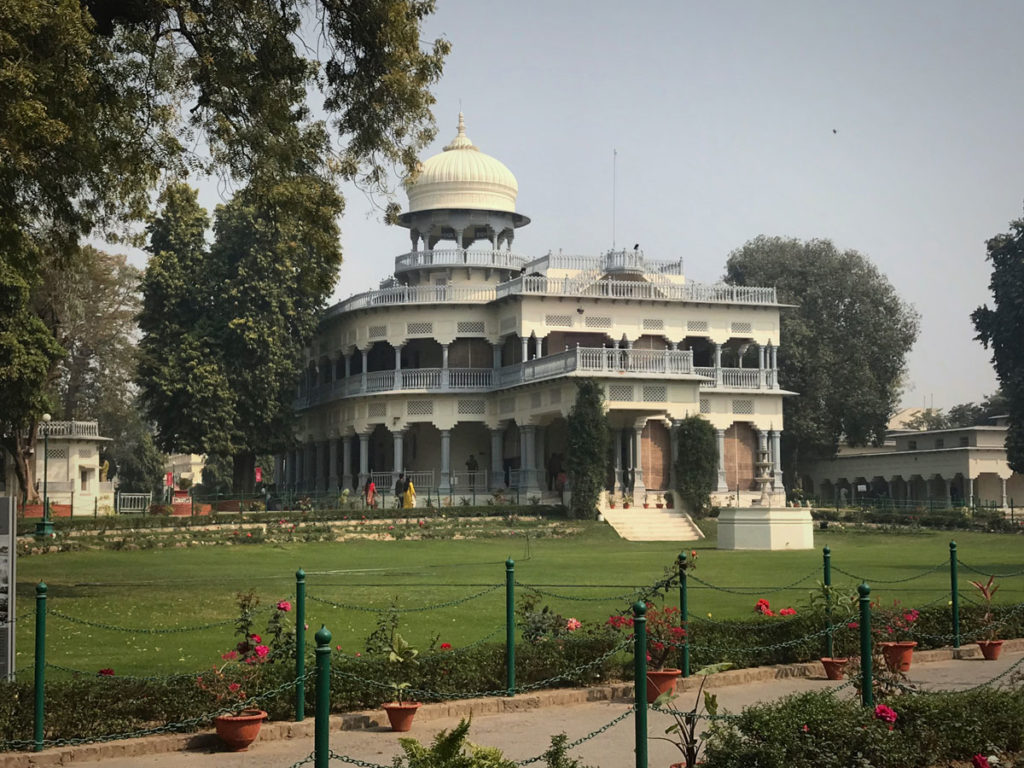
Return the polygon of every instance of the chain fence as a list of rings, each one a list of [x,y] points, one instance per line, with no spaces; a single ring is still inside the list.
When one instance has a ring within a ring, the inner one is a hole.
[[[420,607],[406,608],[389,607],[383,609],[379,607],[365,606],[347,603],[340,603],[311,595],[307,595],[308,600],[340,609],[371,613],[391,612],[396,614],[415,613],[425,612],[458,606],[484,596],[504,587],[504,584],[493,584],[484,589],[466,597]]]
[[[950,563],[944,562],[926,570],[910,576],[896,579],[869,579],[850,572],[834,564],[831,566],[833,570],[856,580],[859,582],[866,582],[872,584],[895,584],[904,583],[918,579],[936,572],[940,570],[948,569]]]

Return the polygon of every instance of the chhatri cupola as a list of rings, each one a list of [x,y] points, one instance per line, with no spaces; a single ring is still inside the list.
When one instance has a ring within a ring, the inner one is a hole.
[[[518,186],[515,176],[501,161],[479,150],[466,135],[464,118],[460,111],[457,135],[441,152],[421,163],[418,174],[406,186],[409,203],[408,211],[399,216],[399,223],[410,230],[412,252],[396,259],[396,275],[414,283],[451,279],[464,268],[467,276],[482,269],[500,279],[506,279],[525,265],[526,259],[511,252],[515,229],[529,223],[529,218],[515,211]],[[443,276],[429,273],[446,272]]]

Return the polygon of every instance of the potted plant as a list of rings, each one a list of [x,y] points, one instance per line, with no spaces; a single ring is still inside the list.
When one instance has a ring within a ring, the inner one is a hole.
[[[633,498],[631,494],[623,494],[623,509],[629,509],[633,502]]]
[[[646,614],[647,668],[647,699],[650,704],[666,693],[673,693],[682,670],[672,667],[666,667],[666,663],[671,654],[679,647],[686,635],[685,629],[677,624],[679,620],[679,609],[671,606],[659,607],[648,601]],[[634,621],[632,616],[621,614],[613,614],[605,624],[614,629],[633,629]]]
[[[856,628],[857,594],[839,592],[836,587],[819,582],[817,590],[810,594],[810,610],[819,625],[832,627],[832,656],[820,658],[828,680],[842,680],[845,675],[845,669],[850,660],[846,649],[851,629]]]
[[[985,602],[986,610],[982,620],[987,629],[986,638],[976,641],[982,651],[983,657],[987,660],[997,660],[1000,654],[1003,640],[997,638],[998,630],[993,621],[992,599],[1000,585],[994,583],[994,576],[989,576],[987,583],[983,584],[977,580],[968,582],[980,591]]]
[[[654,703],[654,708],[670,715],[675,722],[664,730],[666,736],[652,736],[648,738],[669,742],[678,748],[684,759],[682,763],[675,763],[669,768],[695,768],[698,764],[698,758],[705,741],[716,730],[718,707],[717,697],[704,689],[708,675],[731,668],[733,664],[726,662],[699,669],[695,674],[702,677],[693,708],[687,711],[680,710],[673,703],[677,696],[671,693],[667,693],[659,697]],[[709,726],[704,733],[698,733],[697,726],[701,719],[708,719]]]
[[[645,509],[649,508],[648,498],[646,494],[645,493],[642,504]]]
[[[910,670],[912,659],[913,649],[917,646],[917,642],[910,639],[913,631],[913,627],[919,616],[917,609],[903,609],[897,599],[891,609],[879,610],[877,614],[879,621],[877,630],[883,639],[878,643],[886,664],[890,671],[904,673]]]
[[[293,605],[287,600],[278,601],[263,635],[254,631],[253,618],[260,599],[250,592],[238,595],[240,615],[236,622],[236,634],[241,638],[235,647],[222,655],[222,664],[197,677],[196,684],[202,690],[212,695],[222,709],[214,718],[214,725],[218,736],[230,751],[245,751],[257,738],[263,721],[268,716],[265,711],[252,705],[250,700],[268,666],[278,659],[289,661],[294,657],[294,631],[285,620]]]
[[[672,491],[665,491],[664,497],[666,508],[670,509],[674,509],[674,496]]]
[[[393,731],[400,732],[410,731],[414,716],[422,703],[404,700],[405,692],[409,689],[411,684],[407,681],[394,680],[391,685],[395,697],[393,701],[383,704]],[[418,650],[414,648],[399,634],[396,632],[392,634],[391,646],[388,655],[389,661],[396,666],[396,677],[400,677],[408,665],[418,665]]]

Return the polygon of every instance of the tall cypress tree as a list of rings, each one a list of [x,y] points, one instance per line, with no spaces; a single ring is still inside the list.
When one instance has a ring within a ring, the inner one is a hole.
[[[710,494],[715,486],[718,460],[714,427],[705,419],[695,415],[683,419],[673,435],[678,447],[678,457],[676,463],[676,474],[678,489],[684,503],[696,514],[703,514],[710,506]]]
[[[593,379],[582,379],[577,381],[577,394],[574,406],[568,417],[568,429],[567,442],[568,452],[567,463],[572,492],[570,515],[576,518],[592,519],[596,517],[597,500],[605,482],[607,457],[610,439],[610,433],[604,406],[603,388]]]

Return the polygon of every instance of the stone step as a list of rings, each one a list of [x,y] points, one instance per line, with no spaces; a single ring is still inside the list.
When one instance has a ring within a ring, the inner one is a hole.
[[[686,512],[677,509],[637,508],[632,506],[628,509],[603,507],[601,511],[605,519],[623,539],[634,541],[694,541],[705,537]]]

